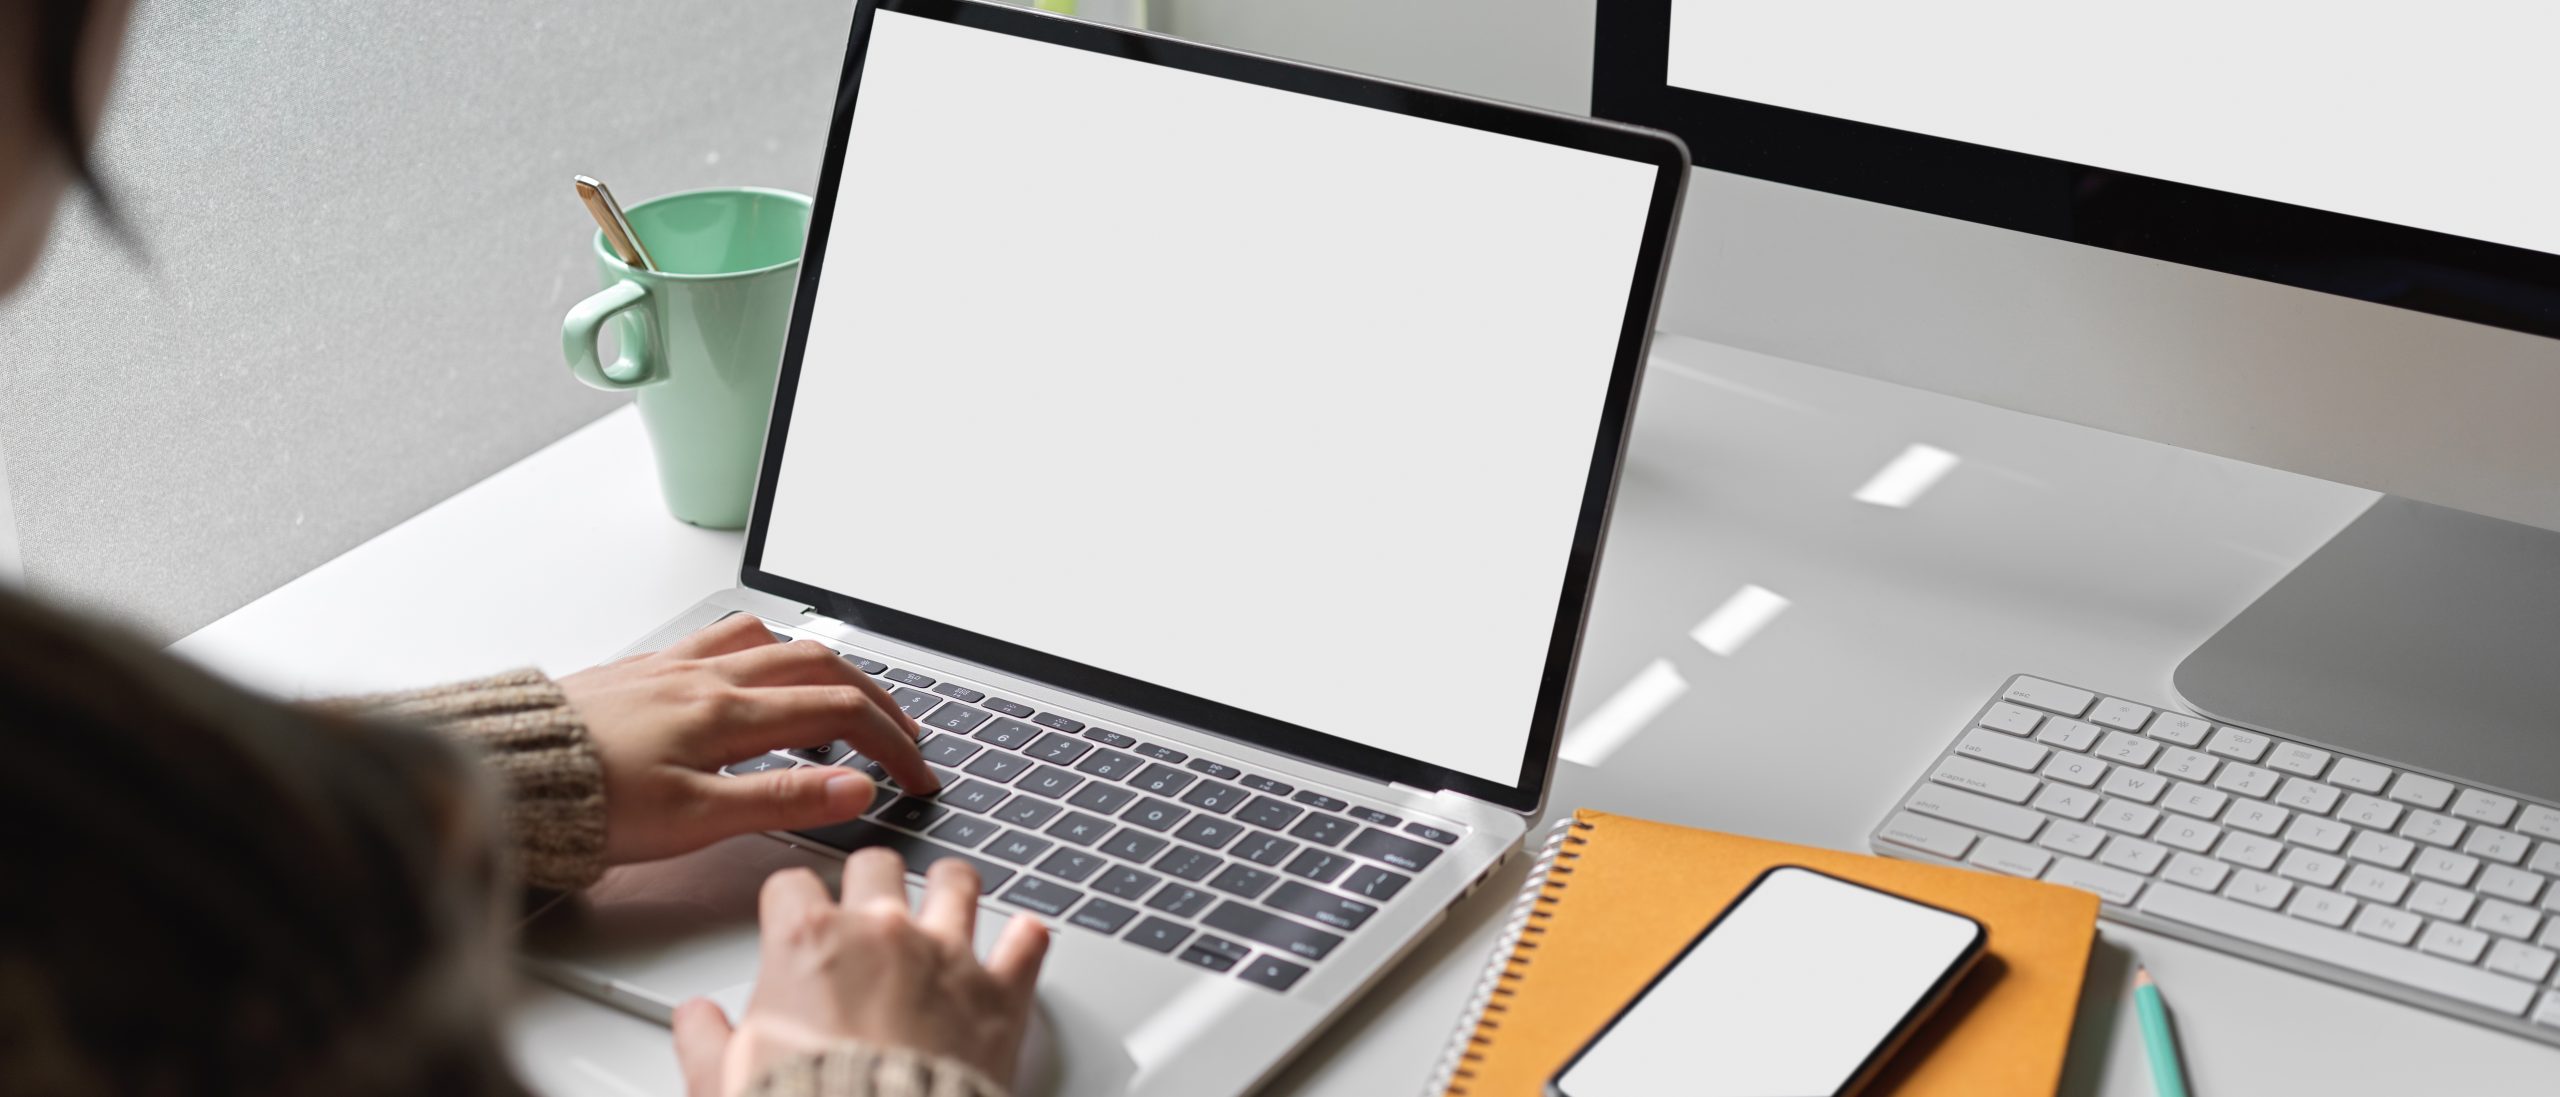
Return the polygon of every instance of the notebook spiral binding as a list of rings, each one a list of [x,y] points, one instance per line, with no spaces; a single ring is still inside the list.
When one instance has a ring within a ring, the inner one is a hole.
[[[1597,827],[1570,815],[1551,826],[1492,951],[1485,970],[1460,1016],[1460,1021],[1426,1091],[1427,1097],[1467,1097],[1466,1083],[1474,1076],[1467,1065],[1480,1057],[1478,1046],[1486,1041],[1485,1030],[1499,1026],[1485,1017],[1503,1010],[1497,999],[1511,995],[1510,985],[1518,976],[1516,957],[1526,936],[1546,932],[1537,922],[1550,915],[1546,908],[1559,898],[1554,893],[1564,887],[1578,853],[1574,848],[1589,842],[1582,834]]]

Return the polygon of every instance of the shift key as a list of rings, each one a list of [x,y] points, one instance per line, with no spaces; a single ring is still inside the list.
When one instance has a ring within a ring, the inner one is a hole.
[[[1905,804],[1911,811],[1976,828],[2021,841],[2031,840],[2043,822],[2043,817],[2028,809],[1957,789],[1934,785],[1918,789]]]
[[[1293,956],[1310,960],[1321,960],[1343,941],[1341,936],[1306,926],[1238,902],[1224,901],[1201,920],[1204,925],[1256,941]]]

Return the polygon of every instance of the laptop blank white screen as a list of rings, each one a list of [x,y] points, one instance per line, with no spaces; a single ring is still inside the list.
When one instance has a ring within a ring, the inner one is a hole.
[[[1519,778],[1656,173],[1650,165],[886,11],[876,12],[760,563],[765,572],[1507,785]]]

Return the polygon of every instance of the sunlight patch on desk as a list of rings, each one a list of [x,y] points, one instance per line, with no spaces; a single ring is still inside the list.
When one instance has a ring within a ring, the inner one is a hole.
[[[1777,407],[1804,414],[1819,414],[1819,409],[1796,400],[1762,389],[1736,382],[1688,365],[1662,358],[1654,358],[1653,365],[1673,373],[1740,396]]]
[[[1890,508],[1907,508],[1938,483],[1961,462],[1957,456],[1946,450],[1923,443],[1914,443],[1880,470],[1852,496],[1858,502]]]
[[[1692,640],[1719,656],[1732,656],[1791,605],[1790,599],[1755,584],[1746,584],[1698,624],[1690,633]]]
[[[1667,659],[1656,659],[1565,733],[1560,755],[1566,761],[1590,767],[1599,767],[1624,744],[1631,740],[1688,690],[1688,684]]]

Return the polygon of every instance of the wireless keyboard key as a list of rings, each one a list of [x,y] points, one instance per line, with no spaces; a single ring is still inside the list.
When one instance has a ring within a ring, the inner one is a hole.
[[[2003,694],[2007,700],[2072,717],[2078,717],[2087,712],[2097,697],[2088,691],[2021,674],[2014,678]]]
[[[2137,909],[2143,913],[2237,939],[2296,954],[2512,1016],[2521,1015],[2535,996],[2532,984],[2269,911],[2259,910],[2225,899],[2181,888],[2153,888]]]
[[[1000,898],[1050,917],[1059,916],[1084,897],[1080,891],[1033,876],[1026,875],[1021,878]]]
[[[1114,934],[1137,914],[1137,910],[1100,898],[1096,898],[1088,902],[1068,920],[1071,924],[1106,934]]]
[[[1235,900],[1226,900],[1202,919],[1203,925],[1268,945],[1293,957],[1308,960],[1321,960],[1343,941],[1341,936],[1301,924]]]
[[[1410,881],[1408,877],[1373,866],[1363,865],[1345,877],[1339,886],[1345,890],[1379,902],[1388,901]]]
[[[1237,971],[1240,978],[1277,991],[1285,991],[1307,972],[1306,967],[1283,960],[1269,954],[1254,957]]]
[[[796,832],[801,836],[833,849],[848,852],[874,847],[888,848],[899,853],[908,872],[922,875],[936,862],[946,859],[959,859],[977,869],[982,895],[991,895],[1017,873],[1010,867],[969,854],[942,843],[888,829],[863,820],[854,821]]]

